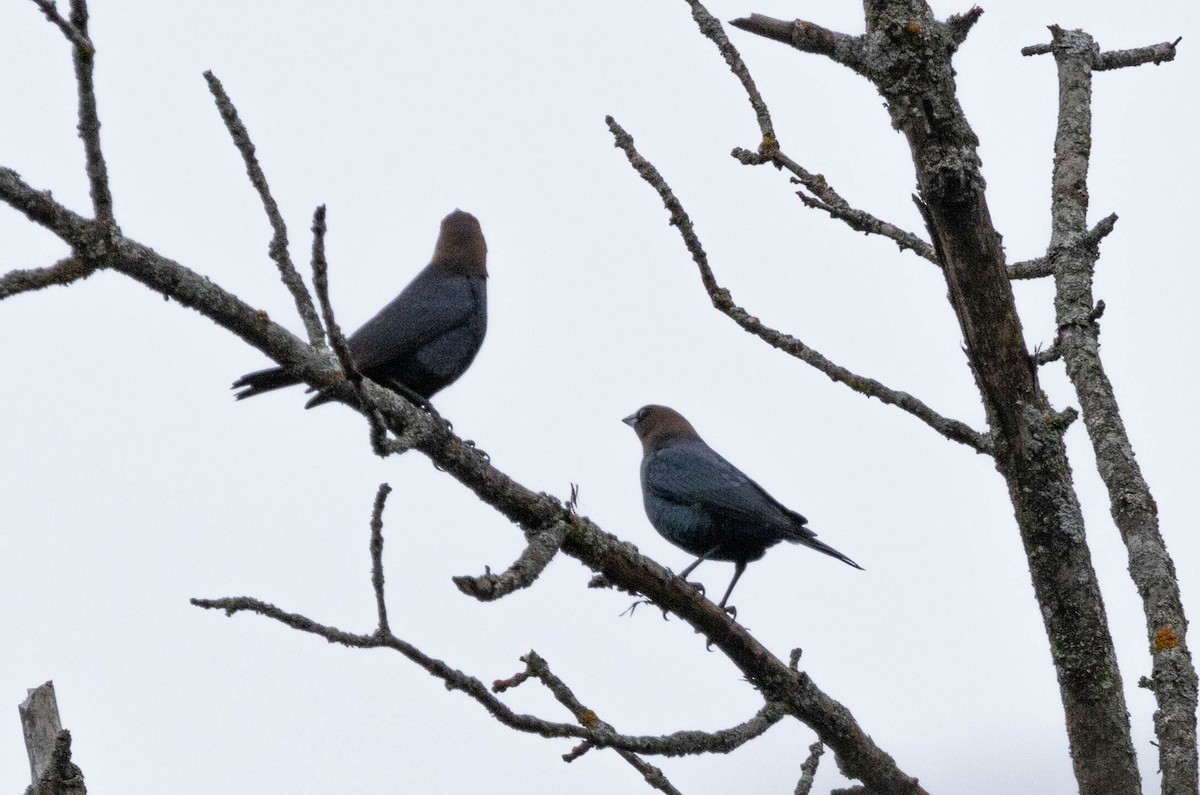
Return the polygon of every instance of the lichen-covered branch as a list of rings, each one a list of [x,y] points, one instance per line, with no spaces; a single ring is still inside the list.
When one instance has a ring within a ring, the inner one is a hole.
[[[567,523],[559,521],[544,529],[530,534],[527,545],[518,558],[504,573],[497,575],[488,570],[485,574],[477,576],[456,576],[452,580],[461,592],[481,601],[494,601],[518,590],[529,587],[546,568],[561,547],[567,531]]]
[[[0,300],[19,294],[57,285],[67,285],[91,275],[95,269],[81,262],[78,257],[72,256],[63,259],[48,267],[14,270],[0,277]]]
[[[809,746],[809,755],[801,766],[801,777],[794,791],[794,795],[809,795],[813,786],[820,758],[824,752],[824,745],[819,741]]]
[[[1128,550],[1129,571],[1143,602],[1153,672],[1149,681],[1158,705],[1154,718],[1164,795],[1195,793],[1199,785],[1196,730],[1197,676],[1186,641],[1187,625],[1174,565],[1160,532],[1156,505],[1138,464],[1119,411],[1113,386],[1100,360],[1098,318],[1104,302],[1094,302],[1092,286],[1099,241],[1113,229],[1117,217],[1111,214],[1090,230],[1086,226],[1091,139],[1091,75],[1105,59],[1089,33],[1051,26],[1052,48],[1059,74],[1059,112],[1052,182],[1052,235],[1048,253],[1055,277],[1058,336],[1056,343],[1076,392],[1102,480],[1108,491],[1113,519]],[[1148,62],[1155,47],[1124,52],[1141,54],[1139,63]]]
[[[750,17],[731,20],[730,25],[748,32],[790,45],[804,52],[823,55],[862,74],[867,67],[864,59],[865,51],[865,37],[835,32],[805,20],[785,21],[754,13]]]
[[[610,116],[606,120],[615,140],[615,146],[623,150],[634,168],[659,194],[670,215],[670,223],[678,229],[699,270],[703,284],[714,306],[744,329],[773,346],[801,360],[838,382],[867,397],[875,397],[887,404],[894,405],[918,418],[947,438],[966,445],[981,453],[988,453],[991,447],[987,437],[959,421],[944,417],[910,394],[889,388],[875,380],[858,375],[834,363],[798,339],[769,327],[734,302],[729,292],[717,283],[689,217],[659,171],[636,150],[632,137]]]
[[[317,347],[324,344],[324,333],[311,298],[290,258],[287,229],[277,204],[272,195],[255,153],[255,148],[237,111],[220,82],[211,71],[205,71],[204,75],[223,121],[236,147],[243,158],[250,181],[259,195],[273,231],[273,236],[269,245],[269,254],[279,270],[283,282],[293,297],[299,314],[305,326],[310,344]]]

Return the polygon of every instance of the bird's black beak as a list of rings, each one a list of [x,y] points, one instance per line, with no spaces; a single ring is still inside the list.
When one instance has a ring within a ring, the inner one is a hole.
[[[621,421],[632,428],[636,428],[637,417],[636,413],[628,416],[622,419]]]

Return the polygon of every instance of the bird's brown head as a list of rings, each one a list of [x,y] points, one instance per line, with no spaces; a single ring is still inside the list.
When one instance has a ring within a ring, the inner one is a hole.
[[[634,430],[642,443],[644,453],[654,452],[675,441],[700,437],[688,420],[676,411],[665,406],[651,404],[642,407],[638,411],[622,420]]]
[[[443,219],[439,235],[431,262],[453,273],[468,276],[487,276],[486,265],[487,247],[478,220],[471,214],[457,209]]]

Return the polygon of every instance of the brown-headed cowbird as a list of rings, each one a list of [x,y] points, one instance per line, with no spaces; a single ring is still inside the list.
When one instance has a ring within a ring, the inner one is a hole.
[[[654,528],[667,540],[699,558],[679,575],[684,578],[706,559],[734,561],[735,574],[719,605],[724,608],[733,588],[749,562],[762,558],[766,549],[784,540],[805,545],[861,570],[862,566],[816,538],[816,534],[805,526],[808,520],[771,497],[765,490],[705,443],[686,419],[675,410],[661,405],[647,405],[622,421],[633,428],[642,443],[644,452],[640,471],[645,511]]]
[[[349,338],[348,345],[358,371],[367,377],[427,406],[429,398],[459,378],[473,361],[485,337],[487,318],[486,281],[486,244],[478,221],[472,214],[457,209],[443,219],[432,260],[402,292]],[[271,368],[242,376],[233,384],[239,400],[300,382],[282,368]],[[308,409],[333,399],[325,390],[307,402]]]

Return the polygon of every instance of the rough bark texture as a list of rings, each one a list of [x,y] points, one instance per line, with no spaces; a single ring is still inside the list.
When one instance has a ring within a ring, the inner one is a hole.
[[[29,690],[27,699],[18,707],[30,764],[32,785],[26,790],[26,795],[86,795],[82,772],[71,762],[70,751],[71,739],[69,731],[62,730],[53,683],[49,681],[38,687]]]
[[[1121,678],[1062,437],[1064,419],[1053,411],[1040,387],[1015,306],[1000,239],[990,217],[976,138],[957,100],[951,58],[978,13],[940,23],[923,0],[865,0],[866,35],[853,39],[801,21],[789,23],[757,16],[736,22],[740,27],[832,58],[870,79],[886,101],[894,126],[906,136],[912,152],[921,206],[946,279],[950,301],[963,332],[966,352],[989,418],[997,468],[1007,482],[1058,677],[1075,771],[1081,794],[1100,795],[1141,792]]]
[[[1099,308],[1095,305],[1091,288],[1100,236],[1087,230],[1088,193],[1087,180],[1091,142],[1091,73],[1103,61],[1099,48],[1088,33],[1053,28],[1053,51],[1059,71],[1059,117],[1052,186],[1052,235],[1049,252],[1056,284],[1057,344],[1080,402],[1083,419],[1093,445],[1099,472],[1109,494],[1112,516],[1128,550],[1130,574],[1143,600],[1150,654],[1153,662],[1152,677],[1143,683],[1154,691],[1158,706],[1154,716],[1164,795],[1189,795],[1198,789],[1196,720],[1197,678],[1186,643],[1187,626],[1174,567],[1158,527],[1157,507],[1139,467],[1123,423],[1112,386],[1099,357]]]

